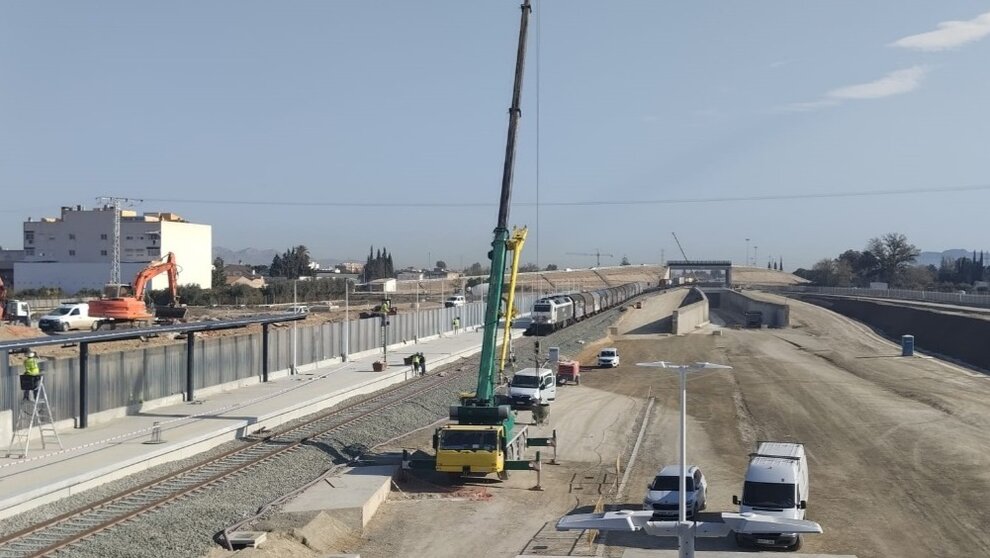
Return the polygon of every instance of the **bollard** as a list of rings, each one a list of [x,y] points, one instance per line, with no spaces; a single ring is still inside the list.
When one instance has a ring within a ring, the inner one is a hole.
[[[902,335],[902,356],[913,356],[914,348],[914,335]]]
[[[165,443],[161,436],[161,431],[160,422],[154,422],[150,439],[144,442],[146,444],[158,444]]]
[[[541,474],[542,472],[541,459],[541,455],[539,451],[536,454],[535,462],[530,462],[531,469],[536,471],[537,477],[537,485],[533,487],[529,490],[536,491],[543,491]]]

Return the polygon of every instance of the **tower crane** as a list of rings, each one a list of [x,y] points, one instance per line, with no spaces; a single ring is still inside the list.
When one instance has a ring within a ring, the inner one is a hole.
[[[566,253],[566,255],[587,256],[596,258],[596,267],[601,267],[601,257],[603,256],[613,258],[616,256],[607,253],[603,253],[599,250],[597,250],[593,253]]]

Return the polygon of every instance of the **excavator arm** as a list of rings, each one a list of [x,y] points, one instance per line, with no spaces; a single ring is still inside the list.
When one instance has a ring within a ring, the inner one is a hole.
[[[175,253],[169,252],[163,260],[157,262],[153,262],[147,267],[139,272],[136,276],[133,285],[133,298],[139,300],[143,300],[146,287],[148,282],[155,277],[163,273],[167,273],[171,299],[173,304],[178,304],[178,267],[175,261]]]
[[[7,291],[2,279],[0,277],[0,321],[3,321],[6,305],[7,295]]]

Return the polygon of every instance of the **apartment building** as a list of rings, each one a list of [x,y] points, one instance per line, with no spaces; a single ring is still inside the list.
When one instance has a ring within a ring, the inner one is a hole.
[[[108,206],[92,209],[75,206],[61,208],[60,217],[29,218],[23,225],[23,259],[14,264],[14,275],[18,289],[59,287],[69,294],[84,289],[102,289],[110,280],[114,241],[114,207]],[[138,213],[131,210],[120,210],[120,247],[121,281],[127,283],[132,281],[137,272],[169,252],[174,252],[180,268],[179,284],[194,284],[206,288],[211,288],[212,254],[212,226],[192,223],[173,213]],[[163,275],[152,280],[151,289],[167,288],[167,278]]]

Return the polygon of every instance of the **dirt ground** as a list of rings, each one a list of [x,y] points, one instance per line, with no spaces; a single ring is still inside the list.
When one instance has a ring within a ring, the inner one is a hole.
[[[637,361],[668,360],[678,362],[705,360],[733,365],[734,370],[697,373],[689,382],[688,412],[689,460],[703,468],[710,482],[708,513],[733,510],[731,495],[740,493],[748,454],[761,439],[804,441],[809,454],[811,483],[808,518],[822,523],[825,534],[806,537],[803,551],[877,557],[990,556],[990,534],[985,528],[990,480],[990,377],[933,359],[899,357],[897,347],[859,324],[810,304],[791,302],[791,330],[724,330],[720,336],[704,330],[687,336],[621,336],[607,342],[618,347],[624,363],[616,369],[585,372],[580,386],[564,386],[549,419],[561,438],[560,465],[545,467],[544,492],[529,491],[533,478],[519,472],[507,484],[483,483],[492,498],[475,501],[396,499],[386,503],[366,530],[362,543],[346,550],[366,556],[512,556],[519,553],[588,555],[595,553],[580,536],[552,531],[553,522],[570,510],[588,511],[598,498],[597,482],[613,482],[616,459],[625,459],[648,395],[657,397],[644,442],[617,507],[639,508],[646,484],[658,468],[677,459],[677,377],[634,365]],[[608,534],[605,556],[620,556],[624,548],[673,548],[673,540],[630,534]],[[698,540],[699,549],[734,549],[731,538]],[[429,447],[428,433],[399,443],[405,447]],[[584,359],[594,353],[596,344],[585,349]]]
[[[809,283],[809,281],[792,274],[781,271],[756,267],[733,266],[732,271],[732,279],[734,284],[745,285],[797,285]]]

